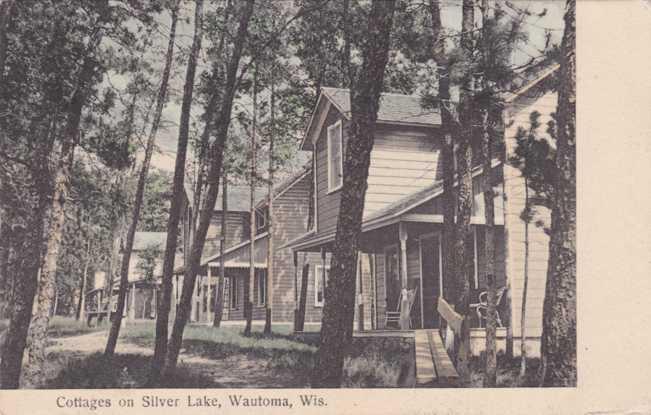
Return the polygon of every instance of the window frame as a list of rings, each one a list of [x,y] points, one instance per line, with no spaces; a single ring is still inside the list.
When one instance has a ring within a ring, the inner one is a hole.
[[[237,310],[239,309],[239,305],[238,284],[237,285],[238,279],[236,278],[229,278],[230,282],[230,308],[233,310]]]
[[[256,209],[255,212],[256,218],[256,222],[255,226],[257,231],[262,230],[267,226],[267,210],[265,209]]]
[[[327,153],[327,168],[328,194],[335,192],[339,190],[343,187],[343,173],[344,175],[343,166],[344,151],[343,144],[343,124],[341,120],[338,121],[327,127],[326,141]],[[332,164],[332,160],[331,131],[337,128],[339,128],[340,151],[341,155],[339,159],[340,163],[340,182],[338,185],[334,186],[332,182],[332,176],[331,172]]]
[[[323,300],[319,301],[318,297],[320,281],[324,266],[323,264],[315,264],[314,273],[315,271],[315,275],[314,282],[315,280],[314,289],[314,306],[321,308],[324,306],[325,294],[325,287],[323,287]],[[326,287],[329,279],[330,265],[325,265],[325,270],[327,271],[326,276]]]

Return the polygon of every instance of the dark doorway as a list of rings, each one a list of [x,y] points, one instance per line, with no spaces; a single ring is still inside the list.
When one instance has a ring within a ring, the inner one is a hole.
[[[386,249],[385,254],[385,264],[386,286],[386,297],[387,311],[399,311],[398,306],[398,302],[401,290],[400,274],[399,251],[397,245]]]
[[[439,233],[430,235],[421,238],[422,293],[423,315],[423,324],[424,328],[439,328],[439,317],[436,309],[440,292],[440,273],[441,271],[440,244]]]

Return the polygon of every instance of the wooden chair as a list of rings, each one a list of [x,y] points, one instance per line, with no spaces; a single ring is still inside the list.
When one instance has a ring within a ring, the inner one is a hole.
[[[477,315],[480,328],[482,327],[482,321],[485,321],[487,316],[488,306],[487,298],[488,292],[484,291],[478,294],[478,303],[470,304],[469,307],[475,309]],[[496,299],[496,307],[497,323],[498,327],[504,327],[501,321],[499,313],[499,309],[501,305],[503,296],[507,288],[503,287],[497,290]]]
[[[406,311],[409,317],[409,329],[413,326],[411,319],[411,312],[414,305],[417,292],[417,288],[409,290],[405,289],[402,290],[398,300],[397,307],[396,311],[385,311],[385,327],[388,327],[389,323],[395,323],[400,326],[401,319],[403,311],[402,306],[403,301],[403,297],[406,298]]]

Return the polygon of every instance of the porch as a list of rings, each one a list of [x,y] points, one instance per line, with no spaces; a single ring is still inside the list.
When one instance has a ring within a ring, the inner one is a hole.
[[[420,215],[417,220],[407,217],[395,223],[367,230],[361,234],[358,268],[355,326],[357,332],[376,331],[380,333],[399,330],[434,329],[442,326],[438,303],[442,293],[451,285],[451,281],[443,275],[442,238],[442,225],[435,216],[432,221],[423,221],[425,215]],[[485,324],[482,317],[486,291],[484,250],[485,244],[484,227],[476,217],[472,226],[473,266],[470,277],[470,299],[474,306],[469,316],[471,327],[481,329]],[[316,286],[327,285],[329,263],[326,259],[331,247],[331,241],[301,247],[310,252],[321,252],[321,262],[317,265]],[[497,287],[504,287],[506,283],[505,273],[503,225],[497,227],[495,272]],[[506,315],[505,301],[500,303],[501,315]],[[413,299],[407,297],[406,293],[412,294]]]

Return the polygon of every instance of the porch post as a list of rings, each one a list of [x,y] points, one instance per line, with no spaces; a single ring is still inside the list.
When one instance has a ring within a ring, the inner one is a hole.
[[[135,283],[132,283],[131,304],[131,308],[130,306],[129,314],[131,319],[134,320],[136,319],[135,304]]]
[[[408,300],[404,294],[406,294],[408,287],[407,264],[407,242],[408,234],[404,224],[400,221],[399,226],[399,233],[401,256],[400,264],[401,266],[401,280],[402,292],[400,310],[401,308],[400,325],[401,329],[406,330],[410,328],[410,319],[408,307]]]
[[[298,263],[298,259],[297,252],[293,250],[292,255],[293,253],[294,276],[294,331],[297,331],[298,303],[298,268],[297,270]]]
[[[363,288],[363,258],[364,254],[360,251],[358,251],[357,270],[358,281],[359,285],[358,292],[358,331],[364,331],[364,311]]]
[[[211,282],[212,278],[211,273],[211,268],[209,263],[207,266],[207,281],[208,279],[207,288],[207,322],[212,324],[212,320],[214,320],[210,317],[215,315],[211,312],[212,309],[210,305],[211,304],[212,290],[212,286]]]

